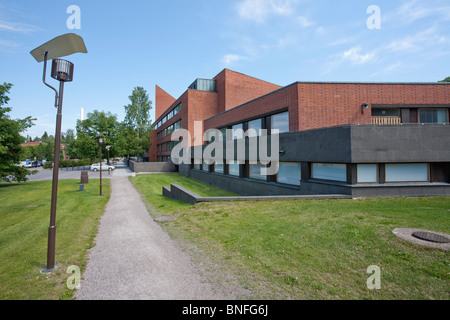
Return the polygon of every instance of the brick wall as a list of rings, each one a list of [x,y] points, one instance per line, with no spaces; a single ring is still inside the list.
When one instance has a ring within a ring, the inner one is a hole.
[[[219,95],[218,100],[219,104],[218,109],[218,113],[225,111],[273,91],[281,88],[282,87],[253,77],[251,77],[231,70],[225,69],[214,78],[216,81],[216,87]]]
[[[218,113],[218,93],[214,92],[210,92],[194,90],[188,90],[188,95],[189,103],[187,113],[188,111],[187,122],[187,127],[183,127],[189,130],[191,137],[191,145],[202,145],[204,141],[194,141],[194,121],[202,121]]]
[[[297,106],[297,89],[295,85],[291,85],[239,106],[231,109],[224,113],[215,116],[206,120],[204,125],[205,129],[219,128],[232,123],[258,116],[263,114],[272,113],[281,110],[288,109],[290,114],[290,130],[296,131],[298,127]]]
[[[289,109],[290,131],[297,131],[353,123],[371,123],[371,107],[362,113],[362,104],[367,103],[371,106],[372,104],[425,105],[437,105],[450,104],[450,85],[446,84],[393,84],[347,83],[295,83],[286,87],[234,108],[206,120],[204,125],[205,129],[217,128],[285,109]]]
[[[157,119],[174,103],[176,99],[174,98],[162,89],[157,85],[155,85],[155,119]]]
[[[362,104],[367,103],[371,106],[372,104],[405,105],[436,104],[450,104],[450,85],[440,84],[387,84],[365,83],[297,83],[298,95],[298,130],[304,130],[351,123],[371,123],[371,107],[362,113]]]

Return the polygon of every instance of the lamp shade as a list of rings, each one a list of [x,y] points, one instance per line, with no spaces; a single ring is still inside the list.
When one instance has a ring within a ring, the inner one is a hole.
[[[76,34],[72,33],[68,33],[57,37],[53,39],[33,50],[30,53],[36,60],[38,63],[44,61],[44,55],[46,51],[48,54],[46,59],[50,60],[70,55],[79,52],[84,53],[88,53],[84,42],[82,38]]]
[[[73,80],[74,64],[66,60],[58,59],[54,59],[52,63],[52,69],[51,74],[52,78],[53,78],[60,81],[69,82]]]

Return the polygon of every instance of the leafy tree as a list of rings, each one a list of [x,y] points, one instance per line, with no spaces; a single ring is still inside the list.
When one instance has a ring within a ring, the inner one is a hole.
[[[441,82],[450,82],[450,77],[445,78],[444,80],[438,81]]]
[[[44,143],[48,143],[49,141],[49,137],[47,132],[45,131],[41,138],[41,141]]]
[[[75,130],[71,129],[68,129],[64,134],[64,131],[61,135],[61,143],[65,144],[69,144],[71,141],[75,140]]]
[[[18,181],[26,181],[27,177],[26,176],[33,173],[24,168],[17,166],[20,160],[21,144],[26,140],[19,134],[25,131],[33,125],[32,121],[35,120],[30,117],[23,119],[12,120],[8,114],[12,109],[9,107],[4,107],[10,99],[7,95],[12,86],[10,83],[5,83],[0,86],[0,180],[7,180],[14,179]]]
[[[129,104],[124,107],[126,113],[124,122],[136,130],[140,138],[147,134],[150,129],[151,124],[150,117],[150,111],[152,108],[152,103],[148,95],[146,90],[142,87],[135,87],[132,93],[129,97],[131,104]]]
[[[150,146],[150,131],[148,131],[141,137],[138,136],[138,132],[133,128],[129,126],[125,123],[122,123],[121,126],[120,133],[116,142],[113,148],[117,155],[121,157],[127,157],[132,156],[143,155],[147,151]]]
[[[70,142],[67,147],[67,152],[71,159],[76,159],[97,158],[99,155],[99,148],[98,141],[87,136],[85,134],[79,133],[76,139]]]
[[[117,116],[109,112],[95,110],[91,113],[88,113],[87,118],[82,121],[78,120],[76,126],[77,134],[77,138],[72,140],[68,145],[67,150],[69,156],[73,159],[98,158],[99,154],[99,147],[98,140],[100,137],[104,139],[102,150],[103,155],[107,155],[106,146],[109,145],[113,145],[117,139],[119,132],[120,124],[117,119]],[[114,156],[113,148],[111,148],[110,156]]]

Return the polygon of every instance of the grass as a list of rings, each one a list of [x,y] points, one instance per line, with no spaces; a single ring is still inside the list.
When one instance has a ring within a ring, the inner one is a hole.
[[[423,198],[378,198],[351,200],[302,200],[223,202],[189,205],[161,197],[161,187],[177,183],[195,192],[204,191],[203,196],[214,196],[222,192],[178,175],[136,176],[131,180],[140,191],[150,207],[152,215],[170,214],[175,216],[175,220],[160,224],[173,236],[194,243],[219,264],[234,272],[242,284],[251,290],[255,299],[434,299],[449,300],[450,274],[450,260],[447,251],[422,246],[399,239],[391,231],[396,228],[420,228],[450,234],[450,201],[449,197]],[[366,271],[372,264],[381,268],[381,290],[368,290],[366,283],[370,275]]]
[[[162,187],[165,186],[170,187],[170,184],[174,183],[186,188],[202,197],[213,196],[237,196],[234,193],[199,182],[195,180],[186,178],[180,174],[154,174],[150,175],[138,175],[130,181],[140,190],[145,190],[145,195],[151,195],[152,208],[159,210],[162,213],[172,213],[176,214],[180,208],[189,208],[191,205],[178,201],[168,199],[162,195]]]
[[[67,288],[66,283],[69,276],[66,272],[67,268],[72,265],[78,265],[82,271],[86,263],[88,249],[92,247],[97,230],[99,217],[103,214],[110,192],[109,180],[105,179],[103,183],[103,197],[99,196],[98,184],[94,179],[84,186],[84,192],[80,192],[78,182],[74,180],[60,180],[59,184],[56,223],[56,263],[60,268],[51,274],[44,275],[39,272],[46,266],[48,230],[50,217],[51,181],[0,185],[0,197],[1,201],[0,214],[0,271],[0,300],[45,300],[72,299],[72,291]]]

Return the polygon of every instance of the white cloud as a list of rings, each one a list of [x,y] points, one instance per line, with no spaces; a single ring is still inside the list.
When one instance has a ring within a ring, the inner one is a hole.
[[[21,33],[27,33],[34,32],[39,30],[39,28],[35,26],[27,24],[10,22],[0,20],[0,31],[5,31]]]
[[[392,74],[395,70],[399,69],[402,65],[401,63],[396,63],[389,65],[382,69],[371,74],[372,77],[379,76],[384,76]]]
[[[338,39],[335,41],[329,44],[329,46],[337,46],[347,44],[354,41],[354,39],[350,37],[345,37],[347,38],[342,38]]]
[[[274,14],[279,15],[285,16],[293,14],[293,5],[299,1],[295,0],[243,0],[237,4],[237,10],[239,15],[242,19],[260,23],[265,21],[267,17]]]
[[[331,72],[336,68],[347,62],[348,62],[352,65],[362,65],[370,62],[376,60],[376,50],[366,53],[362,53],[362,48],[359,46],[350,48],[349,50],[340,53],[334,54],[330,56],[328,62],[325,63],[323,67],[324,69],[322,74],[327,74]]]
[[[221,62],[227,67],[229,67],[242,60],[247,60],[248,58],[244,56],[235,54],[227,54],[222,57]]]
[[[15,48],[20,47],[20,44],[17,43],[12,41],[0,39],[0,49],[5,48]]]
[[[299,16],[298,18],[298,22],[299,22],[301,26],[307,28],[305,27],[313,26],[314,24],[314,22],[313,22],[306,17],[304,16]]]
[[[343,61],[349,61],[353,64],[364,64],[374,59],[375,57],[375,53],[373,52],[364,54],[360,52],[362,51],[361,47],[357,46],[350,49],[342,53],[341,58]]]
[[[449,43],[448,37],[442,36],[439,34],[437,28],[433,26],[429,28],[414,35],[394,40],[389,43],[385,48],[393,52],[408,51],[406,52],[417,51],[426,48],[435,49],[436,45]]]
[[[394,11],[383,14],[383,23],[390,23],[398,25],[400,22],[404,24],[409,24],[425,18],[433,17],[436,20],[443,20],[445,21],[450,20],[450,7],[448,4],[448,0],[430,0],[424,1],[412,0],[408,0],[410,1],[405,1]]]

